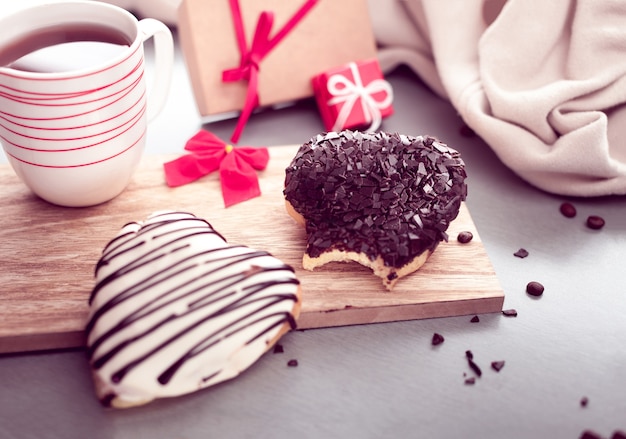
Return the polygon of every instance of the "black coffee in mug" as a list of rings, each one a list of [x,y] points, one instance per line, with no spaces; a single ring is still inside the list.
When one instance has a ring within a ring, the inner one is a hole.
[[[118,30],[106,26],[80,23],[81,24],[67,24],[35,30],[18,38],[0,50],[0,66],[13,68],[17,70],[44,73],[55,73],[78,70],[91,67],[104,62],[122,53],[132,43],[127,36]]]

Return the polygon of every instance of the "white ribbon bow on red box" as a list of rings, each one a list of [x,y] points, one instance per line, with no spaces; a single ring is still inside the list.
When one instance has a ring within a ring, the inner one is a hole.
[[[364,86],[361,75],[355,62],[348,64],[350,70],[354,79],[354,83],[343,75],[339,73],[330,76],[327,83],[327,90],[333,97],[326,102],[330,106],[343,103],[340,111],[338,114],[332,129],[334,131],[339,131],[343,129],[357,101],[360,100],[362,109],[366,123],[371,123],[367,131],[374,131],[379,128],[382,120],[382,110],[390,106],[393,100],[393,91],[391,85],[385,79],[375,79]],[[375,99],[374,94],[384,92],[385,96],[381,101]]]

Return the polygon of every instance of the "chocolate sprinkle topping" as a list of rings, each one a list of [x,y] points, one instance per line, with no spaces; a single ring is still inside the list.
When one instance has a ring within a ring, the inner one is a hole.
[[[466,379],[465,379],[464,383],[467,385],[474,385],[476,381],[475,378],[476,377],[470,377]]]
[[[291,367],[297,367],[298,365],[298,360],[296,359],[290,359],[287,363],[288,366]]]
[[[386,266],[400,268],[427,250],[434,250],[442,240],[447,240],[446,231],[451,221],[456,218],[462,201],[466,198],[467,192],[465,167],[459,153],[432,137],[415,137],[381,132],[367,133],[346,130],[339,133],[331,132],[319,135],[302,145],[286,171],[284,195],[286,199],[306,221],[308,255],[314,259],[327,251],[337,250],[363,253],[372,261],[381,256]]]
[[[476,323],[480,322],[480,320],[478,315],[474,315],[470,321],[472,323]]]
[[[458,242],[462,243],[463,244],[469,243],[473,238],[473,234],[471,232],[467,231],[463,231],[458,234],[457,238]]]
[[[516,252],[515,251],[514,256],[518,257],[523,259],[529,255],[529,253],[526,249],[522,248],[521,248]]]
[[[587,406],[589,401],[587,397],[582,397],[580,401],[580,403],[581,407],[585,407]]]
[[[611,439],[626,439],[626,433],[625,433],[621,431],[616,431],[612,434]]]
[[[594,230],[598,230],[604,227],[605,223],[604,219],[599,216],[593,215],[588,217],[586,223],[587,227]]]
[[[517,317],[517,311],[514,309],[506,309],[508,310],[503,310],[502,313],[504,316],[511,317]]]
[[[274,345],[273,353],[276,354],[285,352],[284,351],[284,349],[282,345],[277,343],[277,344]]]

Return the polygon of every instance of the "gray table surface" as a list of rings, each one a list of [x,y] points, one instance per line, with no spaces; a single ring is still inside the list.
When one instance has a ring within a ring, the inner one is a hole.
[[[480,323],[471,323],[469,316],[290,332],[282,340],[284,354],[267,354],[239,378],[187,396],[154,402],[143,407],[121,411],[103,409],[95,399],[85,353],[80,350],[6,355],[0,356],[0,438],[208,438],[217,437],[292,438],[299,437],[376,438],[380,437],[493,438],[578,438],[584,430],[592,430],[605,437],[626,428],[626,274],[623,259],[626,254],[626,204],[623,197],[568,199],[578,208],[578,216],[570,220],[559,213],[559,204],[567,199],[534,189],[506,168],[480,138],[463,136],[459,130],[463,123],[449,103],[433,95],[410,71],[400,68],[387,76],[395,91],[395,114],[384,120],[382,130],[435,135],[461,152],[467,164],[469,192],[468,205],[506,295],[504,307],[518,310],[516,319],[498,314],[480,315]],[[181,54],[177,53],[173,84],[166,108],[150,126],[147,154],[182,152],[183,145],[206,121],[198,116]],[[239,144],[267,145],[300,144],[323,129],[314,101],[309,99],[294,106],[255,113]],[[484,373],[473,386],[464,384],[465,377],[473,376],[464,356],[469,349]],[[212,121],[206,127],[226,140],[230,136],[235,120]],[[546,285],[544,296],[536,300],[525,293],[525,284],[533,279]],[[585,218],[593,213],[606,218],[606,227],[596,232],[585,227]],[[434,331],[446,337],[442,346],[430,346]],[[498,373],[489,367],[492,361],[505,360],[505,367]],[[523,260],[512,255],[522,246],[531,254]],[[292,357],[299,361],[299,367],[286,367]],[[583,396],[589,400],[587,407],[580,406]]]

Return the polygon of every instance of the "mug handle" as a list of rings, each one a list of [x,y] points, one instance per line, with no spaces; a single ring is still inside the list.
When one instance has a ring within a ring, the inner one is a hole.
[[[149,122],[157,116],[164,106],[169,91],[172,74],[174,58],[174,47],[172,34],[167,26],[156,19],[146,18],[138,22],[138,26],[142,36],[142,43],[152,37],[154,41],[154,77],[150,89],[148,97],[147,114],[147,121]]]

